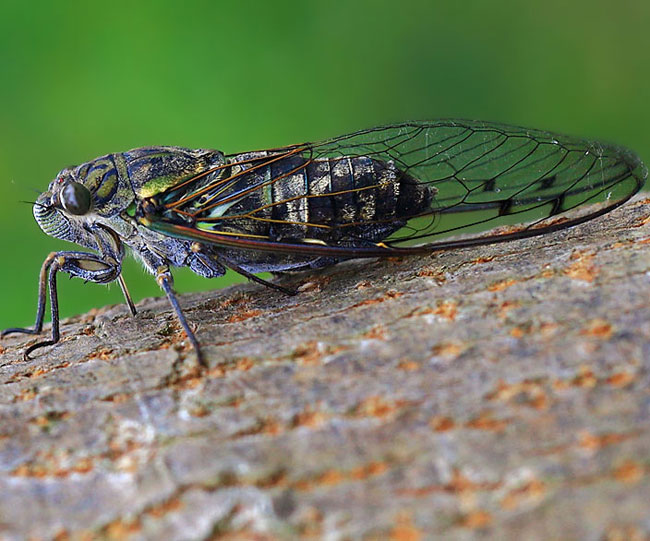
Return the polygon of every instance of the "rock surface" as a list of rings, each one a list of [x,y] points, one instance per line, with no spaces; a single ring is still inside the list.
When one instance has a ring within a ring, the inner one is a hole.
[[[284,277],[282,283],[302,286],[302,294],[292,298],[251,283],[184,297],[180,300],[205,350],[209,368],[200,372],[165,298],[143,300],[134,319],[123,306],[108,307],[64,322],[62,343],[36,352],[29,363],[22,360],[21,351],[34,337],[7,337],[0,345],[0,537],[66,538],[205,539],[225,534],[238,539],[286,539],[295,537],[414,540],[443,536],[451,540],[487,536],[503,539],[623,539],[650,536],[650,200],[641,197],[608,215],[571,230],[527,240],[408,259],[347,262],[322,272]]]

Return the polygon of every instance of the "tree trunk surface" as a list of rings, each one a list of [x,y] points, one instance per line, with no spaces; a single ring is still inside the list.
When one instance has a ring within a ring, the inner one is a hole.
[[[203,346],[209,368],[201,370],[165,298],[143,300],[134,319],[124,305],[108,307],[63,322],[61,343],[35,352],[31,361],[22,361],[22,349],[42,337],[8,336],[0,347],[0,538],[32,538],[233,539],[414,539],[492,537],[502,539],[642,539],[650,533],[650,199],[638,198],[614,212],[576,228],[532,239],[403,259],[351,261],[318,272],[282,277],[281,284],[301,287],[294,298],[252,283],[181,297],[181,303]]]

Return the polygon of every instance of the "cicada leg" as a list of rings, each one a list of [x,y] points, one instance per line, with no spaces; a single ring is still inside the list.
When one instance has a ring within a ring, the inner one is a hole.
[[[117,279],[121,289],[126,301],[128,307],[133,317],[138,313],[136,309],[129,291],[127,287],[122,274],[120,273]]]
[[[197,354],[197,359],[200,365],[206,367],[207,365],[204,358],[197,339],[194,333],[190,327],[181,309],[180,305],[173,289],[173,278],[167,266],[161,266],[156,271],[156,280],[158,284],[165,293],[169,301],[176,313],[177,317],[189,340]]]
[[[38,334],[42,331],[45,310],[47,289],[49,286],[49,296],[51,311],[52,328],[51,339],[39,342],[27,348],[23,354],[24,360],[29,360],[29,354],[39,348],[56,344],[60,338],[60,322],[57,289],[57,273],[60,271],[68,273],[71,277],[77,277],[96,283],[108,283],[119,278],[121,270],[119,263],[105,260],[99,255],[83,252],[64,251],[52,253],[47,257],[42,266],[39,277],[39,294],[36,321],[33,329],[25,328],[13,328],[7,329],[0,333],[0,338],[13,333]]]
[[[224,266],[229,268],[234,271],[252,281],[273,289],[280,291],[288,295],[293,296],[298,295],[298,290],[287,288],[261,278],[247,271],[235,263],[226,258],[221,255],[214,256],[218,262]]]

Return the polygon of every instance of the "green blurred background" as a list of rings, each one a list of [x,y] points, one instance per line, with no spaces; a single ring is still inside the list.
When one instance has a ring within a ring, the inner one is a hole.
[[[321,139],[365,127],[403,120],[455,117],[498,121],[619,142],[650,158],[650,3],[637,0],[613,2],[603,0],[526,2],[497,0],[456,2],[375,0],[318,2],[275,0],[271,2],[162,1],[152,2],[3,2],[0,11],[0,229],[3,264],[0,268],[0,327],[31,324],[35,313],[38,267],[49,252],[70,245],[43,235],[33,220],[30,206],[19,201],[33,200],[61,168],[110,152],[154,144],[217,148],[229,152]],[[105,287],[60,279],[61,306],[64,317],[121,300],[119,286]],[[135,298],[160,294],[154,280],[130,257],[123,272]],[[218,288],[234,278],[208,281],[184,271],[175,272],[178,291]]]

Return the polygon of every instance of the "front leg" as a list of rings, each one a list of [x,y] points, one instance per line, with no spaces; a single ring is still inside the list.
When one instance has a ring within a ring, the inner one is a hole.
[[[98,255],[91,253],[72,251],[53,252],[47,257],[42,266],[39,277],[39,294],[36,321],[33,329],[23,328],[13,328],[7,329],[0,333],[0,338],[13,333],[38,334],[42,331],[46,302],[46,293],[49,285],[52,326],[51,339],[34,344],[25,350],[24,355],[25,360],[29,360],[29,354],[36,349],[58,343],[60,336],[60,326],[56,278],[57,272],[62,271],[68,273],[72,277],[78,277],[87,281],[106,284],[119,278],[121,270],[120,264],[113,261],[107,261]]]

